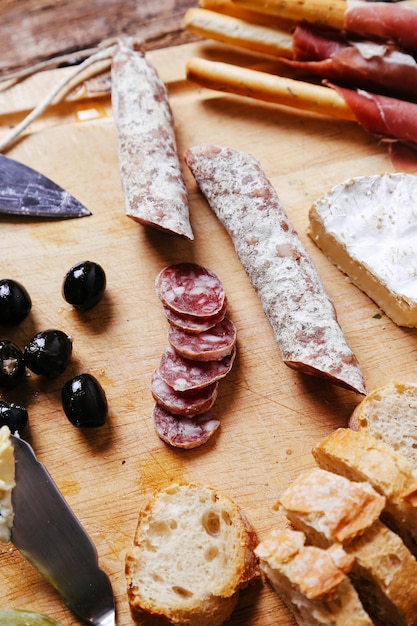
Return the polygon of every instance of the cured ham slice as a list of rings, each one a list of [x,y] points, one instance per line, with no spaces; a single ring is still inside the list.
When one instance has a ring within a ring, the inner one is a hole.
[[[160,438],[171,446],[180,448],[189,449],[199,447],[208,441],[220,426],[220,422],[213,414],[209,412],[201,414],[191,419],[174,415],[157,405],[155,405],[153,413],[154,426],[157,433]]]
[[[383,41],[394,41],[402,48],[411,52],[417,52],[417,8],[402,3],[372,2],[352,2],[346,4],[347,8],[344,17],[344,27],[346,31],[354,33],[363,37],[370,37],[379,39]]]
[[[334,384],[364,394],[365,387],[358,361],[346,342],[343,332],[338,323],[333,305],[310,258],[288,218],[274,189],[254,157],[234,149],[218,146],[197,146],[188,150],[185,155],[186,161],[209,205],[230,234],[237,254],[259,296],[264,311],[272,327],[286,365],[302,372],[327,379]]]
[[[359,124],[366,130],[376,136],[389,140],[397,140],[412,147],[417,150],[417,104],[381,95],[374,94],[364,90],[352,90],[335,85],[331,85],[343,98],[355,116]]]
[[[146,225],[193,240],[193,235],[189,219],[188,197],[178,157],[177,151],[173,117],[169,101],[168,91],[155,70],[146,59],[141,42],[130,38],[121,38],[113,57],[111,77],[112,83],[112,104],[118,141],[120,177],[124,196],[126,215],[134,220]]]
[[[391,44],[368,41],[347,41],[335,33],[319,31],[307,26],[297,26],[293,34],[293,59],[286,61],[291,66],[349,87],[362,88],[386,95],[403,97],[412,100],[417,100],[417,61],[413,56],[397,49]]]
[[[168,340],[172,347],[181,355],[185,358],[201,361],[219,360],[230,354],[234,347],[236,340],[236,328],[232,321],[225,317],[223,321],[204,332],[198,333],[190,333],[172,326],[168,333]]]

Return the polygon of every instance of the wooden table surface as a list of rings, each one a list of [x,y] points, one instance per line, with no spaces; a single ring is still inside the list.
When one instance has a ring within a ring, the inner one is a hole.
[[[145,40],[148,49],[160,48],[184,43],[193,39],[183,28],[183,17],[186,9],[197,4],[192,0],[87,0],[8,0],[2,0],[1,5],[0,36],[0,73],[17,69],[53,56],[88,48],[106,39],[126,34],[140,36]]]
[[[47,174],[92,210],[92,217],[59,222],[0,217],[1,274],[11,274],[26,285],[33,297],[33,313],[9,336],[20,345],[36,332],[49,327],[61,328],[74,338],[74,356],[65,376],[50,382],[31,375],[9,398],[27,404],[30,422],[28,439],[97,546],[101,566],[109,574],[115,594],[119,626],[132,626],[124,577],[124,555],[132,541],[141,502],[154,489],[175,480],[196,480],[214,485],[235,499],[251,520],[260,538],[281,521],[272,507],[281,492],[304,469],[312,466],[311,447],[337,427],[345,425],[361,397],[309,376],[302,376],[284,366],[270,327],[227,234],[205,202],[185,165],[184,174],[189,193],[191,222],[196,236],[193,243],[142,227],[125,216],[119,176],[116,136],[109,92],[98,99],[63,102],[49,109],[6,154]],[[353,176],[393,171],[386,147],[353,123],[338,121],[198,88],[185,79],[185,62],[194,55],[259,67],[265,60],[212,42],[193,42],[182,30],[183,14],[195,0],[1,0],[0,70],[9,71],[60,53],[86,48],[122,33],[139,34],[147,41],[149,57],[167,86],[174,115],[179,154],[194,144],[219,143],[250,152],[260,161],[311,256],[336,309],[341,326],[360,363],[368,390],[392,380],[416,379],[416,329],[399,328],[324,257],[307,235],[308,209],[329,188]],[[238,328],[238,351],[233,370],[221,386],[215,407],[222,423],[216,438],[197,450],[172,450],[155,435],[151,418],[153,403],[149,388],[150,378],[167,343],[167,323],[154,290],[154,278],[165,264],[193,260],[216,271],[224,282],[231,317]],[[0,545],[0,607],[29,608],[49,615],[67,626],[82,626],[53,589],[11,544]],[[85,370],[93,373],[105,388],[109,403],[109,420],[105,427],[87,433],[73,427],[63,415],[59,394],[64,380]],[[61,297],[62,278],[72,264],[89,258],[103,264],[109,280],[104,301],[86,315],[79,315]],[[1,138],[73,67],[48,71],[7,87],[0,85],[0,134]],[[289,626],[295,623],[289,612],[267,583],[243,592],[229,626]]]

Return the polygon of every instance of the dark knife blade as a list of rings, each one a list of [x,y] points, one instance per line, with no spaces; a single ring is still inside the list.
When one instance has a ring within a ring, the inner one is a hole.
[[[0,155],[0,213],[19,216],[57,218],[77,218],[91,215],[90,211],[74,197],[57,184],[36,170],[4,155]]]
[[[31,446],[25,441],[16,436],[10,436],[14,447],[15,467],[15,485],[12,491],[12,501],[14,516],[11,541],[22,554],[59,592],[66,606],[76,615],[88,624],[96,626],[115,626],[115,611],[113,594],[110,582],[104,571],[99,568],[96,548],[65,500],[42,463],[38,461]]]

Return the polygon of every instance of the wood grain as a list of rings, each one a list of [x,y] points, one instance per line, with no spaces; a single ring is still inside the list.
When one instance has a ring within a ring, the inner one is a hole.
[[[2,0],[1,7],[0,34],[0,74],[15,70],[58,55],[88,48],[106,39],[120,36],[124,34],[139,36],[145,40],[148,50],[175,45],[196,39],[183,29],[183,17],[187,9],[195,4],[194,0],[111,0],[19,0]]]
[[[20,388],[4,396],[28,407],[30,423],[28,438],[97,546],[101,566],[110,575],[116,597],[119,626],[132,625],[126,598],[124,576],[124,553],[132,541],[140,503],[153,489],[182,478],[210,483],[234,498],[254,524],[260,538],[282,521],[272,507],[279,495],[302,470],[312,465],[311,447],[338,426],[345,426],[360,397],[284,367],[271,330],[227,235],[201,195],[189,171],[184,167],[195,239],[192,243],[145,228],[125,217],[118,171],[116,139],[109,95],[99,100],[69,103],[52,108],[7,155],[37,168],[79,198],[94,213],[91,217],[63,222],[34,221],[0,217],[1,273],[21,281],[32,294],[33,310],[27,321],[7,335],[22,346],[34,332],[50,327],[61,328],[73,336],[74,356],[66,374],[51,383],[31,374]],[[219,143],[251,152],[260,161],[312,257],[334,304],[348,341],[360,361],[369,391],[391,380],[415,379],[416,368],[416,330],[396,327],[325,258],[306,235],[309,208],[316,198],[350,176],[393,170],[385,148],[353,123],[328,119],[198,88],[185,80],[185,63],[193,54],[260,67],[264,61],[254,56],[238,53],[218,44],[204,43],[151,52],[149,57],[168,86],[175,119],[179,152],[199,143]],[[167,344],[167,323],[154,290],[154,278],[164,265],[181,261],[196,261],[216,271],[224,283],[229,302],[229,314],[238,329],[238,352],[233,370],[221,384],[215,410],[222,423],[216,438],[201,448],[187,451],[170,449],[155,434],[151,419],[153,403],[149,387],[151,374]],[[11,545],[3,545],[0,554],[0,584],[3,604],[47,613],[67,626],[82,626],[64,606],[56,593]],[[65,379],[84,371],[94,373],[106,390],[111,412],[106,427],[88,432],[75,429],[65,418],[60,402],[60,390]],[[87,258],[103,264],[109,282],[104,300],[91,311],[80,315],[61,299],[61,281],[71,265]],[[288,626],[294,623],[290,614],[267,584],[243,592],[230,626]],[[30,103],[42,97],[46,83],[55,81],[60,69],[13,87],[0,95],[0,132],[6,133],[11,119],[19,119]],[[80,122],[79,108],[96,108],[97,117]]]

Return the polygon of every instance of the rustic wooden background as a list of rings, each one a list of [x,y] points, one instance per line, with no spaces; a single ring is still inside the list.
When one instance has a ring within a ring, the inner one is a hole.
[[[0,39],[0,74],[61,54],[87,48],[96,45],[103,40],[125,34],[141,35],[146,41],[148,49],[161,48],[191,41],[192,37],[184,31],[182,24],[186,9],[197,4],[194,0],[82,0],[1,0]]]

